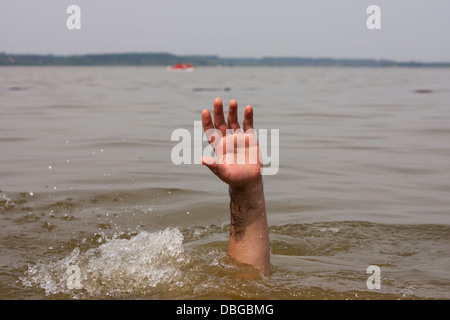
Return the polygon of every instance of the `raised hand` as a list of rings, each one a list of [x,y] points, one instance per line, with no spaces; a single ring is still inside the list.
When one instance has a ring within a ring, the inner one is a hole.
[[[250,105],[245,108],[243,124],[243,130],[239,126],[237,114],[237,104],[235,100],[230,101],[227,123],[224,116],[222,100],[216,97],[214,104],[213,122],[209,111],[205,109],[202,113],[202,123],[207,137],[216,154],[217,158],[203,156],[202,161],[216,176],[229,185],[231,219],[230,234],[227,254],[237,261],[251,265],[265,275],[270,274],[270,245],[261,170],[260,153],[253,126],[253,109]]]
[[[244,186],[252,183],[261,178],[261,168],[260,153],[253,125],[253,109],[250,105],[246,106],[244,113],[243,128],[241,129],[238,121],[237,110],[238,106],[236,100],[231,100],[229,106],[227,123],[225,120],[222,101],[219,97],[214,100],[214,109],[213,113],[214,121],[213,123],[209,110],[206,109],[202,111],[202,121],[205,133],[216,154],[217,159],[210,157],[203,157],[201,161],[206,166],[223,181],[231,186]]]

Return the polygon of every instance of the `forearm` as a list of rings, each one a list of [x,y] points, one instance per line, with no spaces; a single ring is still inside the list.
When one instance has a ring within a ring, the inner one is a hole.
[[[257,269],[262,270],[265,275],[270,274],[270,245],[266,209],[263,188],[262,178],[244,187],[236,187],[230,186],[230,204],[231,218],[230,235],[228,247],[228,255],[237,261],[251,265]]]

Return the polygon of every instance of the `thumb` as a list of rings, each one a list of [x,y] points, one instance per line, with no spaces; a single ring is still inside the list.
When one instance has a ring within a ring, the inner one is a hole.
[[[216,159],[212,157],[202,157],[200,160],[202,164],[206,166],[211,169],[217,166]]]
[[[213,173],[217,175],[220,170],[220,165],[217,163],[215,158],[211,157],[202,157],[201,160],[201,164],[202,164],[208,167]]]

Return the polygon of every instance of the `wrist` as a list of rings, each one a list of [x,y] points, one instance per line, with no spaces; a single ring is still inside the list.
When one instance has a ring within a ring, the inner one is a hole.
[[[238,236],[243,235],[246,229],[253,224],[267,224],[265,203],[262,179],[258,180],[260,181],[242,187],[230,186],[229,190],[230,196],[231,226],[232,234]]]
[[[232,196],[235,198],[248,198],[255,194],[262,193],[263,191],[263,184],[262,177],[260,174],[258,177],[251,180],[247,181],[247,183],[242,185],[234,185],[230,184],[229,189],[230,197]]]

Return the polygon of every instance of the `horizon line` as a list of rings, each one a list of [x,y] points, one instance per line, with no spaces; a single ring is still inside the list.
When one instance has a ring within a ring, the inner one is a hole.
[[[336,58],[332,57],[278,56],[248,57],[224,57],[214,54],[195,54],[181,55],[168,52],[139,52],[125,51],[123,52],[97,53],[79,54],[53,54],[49,53],[45,54],[33,53],[10,53],[0,52],[0,66],[27,66],[64,65],[78,66],[87,65],[94,66],[103,65],[120,66],[131,65],[135,66],[142,65],[171,65],[182,62],[200,66],[266,66],[271,67],[318,66],[329,67],[333,66],[352,67],[438,67],[450,68],[450,62],[440,61],[427,62],[412,60],[400,60],[381,58]]]
[[[148,54],[163,54],[178,57],[213,57],[221,59],[245,59],[260,60],[273,58],[274,59],[309,59],[338,60],[349,60],[372,61],[402,63],[412,63],[435,64],[450,64],[450,61],[438,60],[428,61],[412,59],[379,58],[359,57],[344,57],[322,56],[318,56],[280,55],[266,55],[261,57],[251,56],[221,56],[218,54],[178,54],[165,51],[130,51],[114,52],[92,53],[72,53],[68,54],[46,53],[15,53],[0,51],[0,55],[5,55],[10,56],[14,55],[19,56],[46,56],[63,57],[86,56],[116,55]]]

